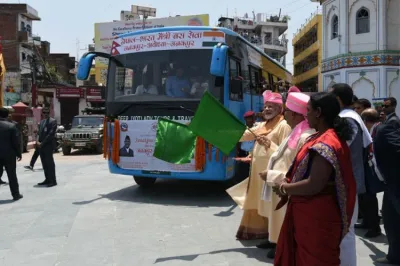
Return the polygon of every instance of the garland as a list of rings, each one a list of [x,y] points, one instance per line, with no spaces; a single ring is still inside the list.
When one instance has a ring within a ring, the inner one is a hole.
[[[118,163],[120,158],[119,157],[120,136],[120,127],[119,120],[114,120],[114,134],[112,152],[112,161],[115,165],[116,164]]]
[[[204,169],[206,161],[205,141],[203,138],[199,137],[198,136],[196,140],[195,157],[195,168],[197,171],[201,171]]]

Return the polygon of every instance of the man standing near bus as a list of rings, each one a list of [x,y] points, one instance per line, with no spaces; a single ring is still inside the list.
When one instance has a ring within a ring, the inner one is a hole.
[[[267,169],[263,172],[260,173],[261,179],[265,181],[263,192],[263,200],[269,204],[267,212],[269,212],[268,219],[269,226],[268,224],[269,233],[268,240],[257,246],[259,248],[272,249],[268,252],[267,257],[273,259],[275,255],[275,249],[286,212],[286,206],[276,211],[274,211],[281,198],[276,194],[271,191],[276,181],[285,179],[287,173],[297,153],[311,134],[315,133],[315,130],[310,128],[308,123],[305,118],[307,114],[307,105],[310,98],[308,95],[300,92],[292,92],[287,95],[286,108],[284,111],[284,115],[287,122],[293,130],[287,139],[285,139],[276,152],[272,153]]]
[[[39,135],[38,140],[36,144],[38,149],[39,149],[41,161],[43,166],[45,176],[45,180],[37,185],[41,186],[45,185],[48,187],[52,187],[57,185],[56,179],[55,166],[53,154],[54,148],[54,140],[57,128],[57,121],[50,117],[50,111],[48,107],[44,107],[42,110],[42,113],[45,119],[41,121],[39,131]]]
[[[268,239],[268,218],[269,214],[266,207],[269,204],[261,200],[261,194],[264,182],[259,178],[259,174],[267,168],[270,157],[287,137],[291,131],[290,127],[287,123],[282,114],[283,103],[281,94],[275,93],[264,93],[264,107],[263,114],[265,121],[260,123],[249,130],[246,130],[239,142],[256,140],[252,153],[251,160],[251,165],[250,176],[242,182],[226,191],[231,196],[244,212],[239,228],[236,235],[238,240]]]

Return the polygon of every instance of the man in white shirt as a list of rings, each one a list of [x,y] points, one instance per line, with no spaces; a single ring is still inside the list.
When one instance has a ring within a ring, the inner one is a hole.
[[[134,95],[150,94],[154,95],[158,95],[158,91],[157,86],[150,84],[149,85],[148,78],[145,76],[144,76],[142,81],[142,85],[139,85],[136,89],[136,91]]]

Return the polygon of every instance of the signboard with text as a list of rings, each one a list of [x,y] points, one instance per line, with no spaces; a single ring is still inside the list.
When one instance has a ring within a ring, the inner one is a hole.
[[[191,30],[187,31],[171,31],[146,34],[117,39],[113,42],[111,54],[116,55],[131,53],[166,50],[195,49],[212,49],[216,43],[225,42],[225,33],[218,31],[210,31]]]
[[[86,101],[89,102],[104,102],[104,98],[103,100],[101,93],[101,89],[99,88],[86,88]]]
[[[82,88],[76,88],[67,87],[63,88],[57,88],[56,91],[56,97],[59,98],[83,98],[84,96],[84,92]]]
[[[194,157],[191,162],[186,164],[172,164],[158,159],[153,156],[155,145],[158,120],[129,120],[123,121],[122,119],[120,126],[121,127],[120,140],[121,145],[120,150],[120,159],[118,166],[123,169],[149,171],[174,172],[196,172]],[[190,122],[190,120],[179,120],[180,123],[185,123]],[[130,139],[129,145],[125,146],[125,140]]]
[[[96,23],[94,27],[95,29],[95,50],[98,52],[110,53],[113,41],[117,36],[128,33],[143,30],[143,22],[140,18],[128,21],[123,21],[100,23]],[[209,26],[209,14],[198,14],[200,15],[178,16],[174,17],[156,18],[147,19],[145,22],[145,28],[147,29],[168,27],[171,26]],[[108,60],[104,58],[96,58],[95,65],[96,63],[96,82],[106,84],[106,80]]]

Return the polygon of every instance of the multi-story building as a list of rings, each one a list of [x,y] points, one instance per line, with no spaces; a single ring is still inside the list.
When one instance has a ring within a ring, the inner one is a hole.
[[[244,18],[236,17],[220,17],[218,26],[228,28],[240,34],[252,43],[256,45],[268,55],[285,66],[286,64],[286,57],[288,40],[285,33],[288,28],[288,20],[290,20],[290,16],[274,15],[269,15],[261,13],[255,14],[253,11],[253,18],[249,19],[247,13]]]
[[[7,71],[4,80],[4,105],[12,105],[21,100],[21,94],[30,92],[32,80],[31,79],[31,69],[30,58],[35,53],[37,37],[33,36],[33,21],[39,21],[40,19],[37,11],[27,4],[0,4],[0,36],[2,36],[3,55]]]
[[[334,83],[345,82],[352,86],[355,94],[360,98],[374,99],[392,96],[400,100],[400,17],[397,13],[400,9],[400,1],[396,0],[311,0],[315,2],[321,2],[323,10],[323,42],[322,81],[324,90],[329,89]],[[400,111],[400,105],[397,110]]]
[[[322,18],[321,9],[319,9],[311,15],[311,16],[294,35],[292,42],[294,53],[293,64],[294,66],[293,83],[303,91],[312,92],[320,91],[321,77],[320,73],[322,57],[322,39],[323,35],[322,30]]]

